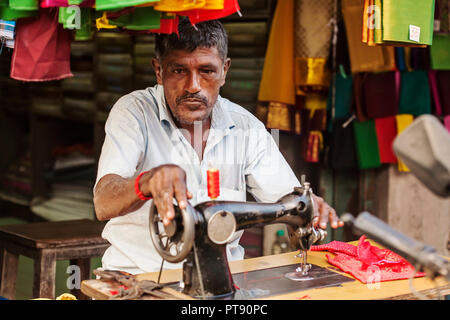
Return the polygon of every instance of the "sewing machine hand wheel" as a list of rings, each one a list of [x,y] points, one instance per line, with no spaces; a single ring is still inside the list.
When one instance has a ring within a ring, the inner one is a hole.
[[[191,250],[194,242],[195,234],[195,210],[188,204],[186,209],[182,210],[177,206],[174,205],[175,211],[175,218],[169,226],[164,226],[161,218],[154,203],[152,201],[149,217],[149,226],[151,239],[156,249],[163,259],[172,263],[182,262],[187,256]]]

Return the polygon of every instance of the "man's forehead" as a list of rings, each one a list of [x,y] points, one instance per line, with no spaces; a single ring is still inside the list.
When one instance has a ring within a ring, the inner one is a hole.
[[[216,47],[198,47],[194,51],[182,50],[174,50],[169,53],[164,59],[163,63],[170,65],[178,64],[180,65],[196,63],[201,64],[214,64],[221,63],[222,61],[221,57]]]

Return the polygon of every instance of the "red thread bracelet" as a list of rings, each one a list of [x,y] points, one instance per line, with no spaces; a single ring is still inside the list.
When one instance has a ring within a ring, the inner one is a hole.
[[[143,194],[143,193],[139,188],[139,181],[142,175],[148,172],[149,171],[143,171],[145,172],[141,172],[137,177],[135,181],[135,192],[138,197],[142,200],[148,200],[152,199],[152,197],[148,197]]]

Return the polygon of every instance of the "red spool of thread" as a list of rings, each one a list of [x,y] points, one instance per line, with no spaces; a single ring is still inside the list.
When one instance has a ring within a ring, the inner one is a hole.
[[[219,170],[217,169],[213,168],[207,170],[207,183],[208,195],[211,199],[215,199],[219,197],[220,193],[220,189]]]

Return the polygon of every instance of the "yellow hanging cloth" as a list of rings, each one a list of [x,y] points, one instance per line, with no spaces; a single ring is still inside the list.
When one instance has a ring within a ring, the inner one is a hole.
[[[103,29],[114,29],[118,27],[114,25],[110,25],[107,17],[107,13],[108,12],[104,11],[101,17],[96,19],[96,26],[98,30]]]
[[[329,70],[327,66],[333,26],[331,22],[333,18],[334,10],[334,0],[296,0],[294,5],[295,67],[295,81],[298,95],[313,91],[322,91],[328,88],[331,80]]]
[[[202,9],[209,10],[223,10],[224,8],[224,0],[206,0],[205,4]]]
[[[205,5],[206,1],[207,0],[160,0],[159,2],[154,4],[154,9],[158,11],[169,12],[177,12],[195,9],[203,9]]]
[[[363,36],[361,30],[361,29],[364,24],[363,14],[364,10],[364,3],[360,0],[342,0],[342,11],[344,19],[348,45],[351,68],[352,73],[365,72],[372,72],[391,71],[395,70],[395,53],[393,47],[383,46],[369,46],[362,41]]]
[[[397,128],[397,135],[399,134],[405,129],[412,123],[414,119],[413,115],[409,114],[399,114],[395,116],[396,120]],[[409,172],[410,170],[406,165],[404,162],[399,159],[398,160],[398,170],[401,172]]]
[[[278,1],[274,15],[270,32],[262,74],[258,95],[258,99],[257,116],[264,122],[268,128],[275,128],[288,131],[292,130],[292,114],[290,109],[295,105],[295,88],[294,65],[294,0]]]

